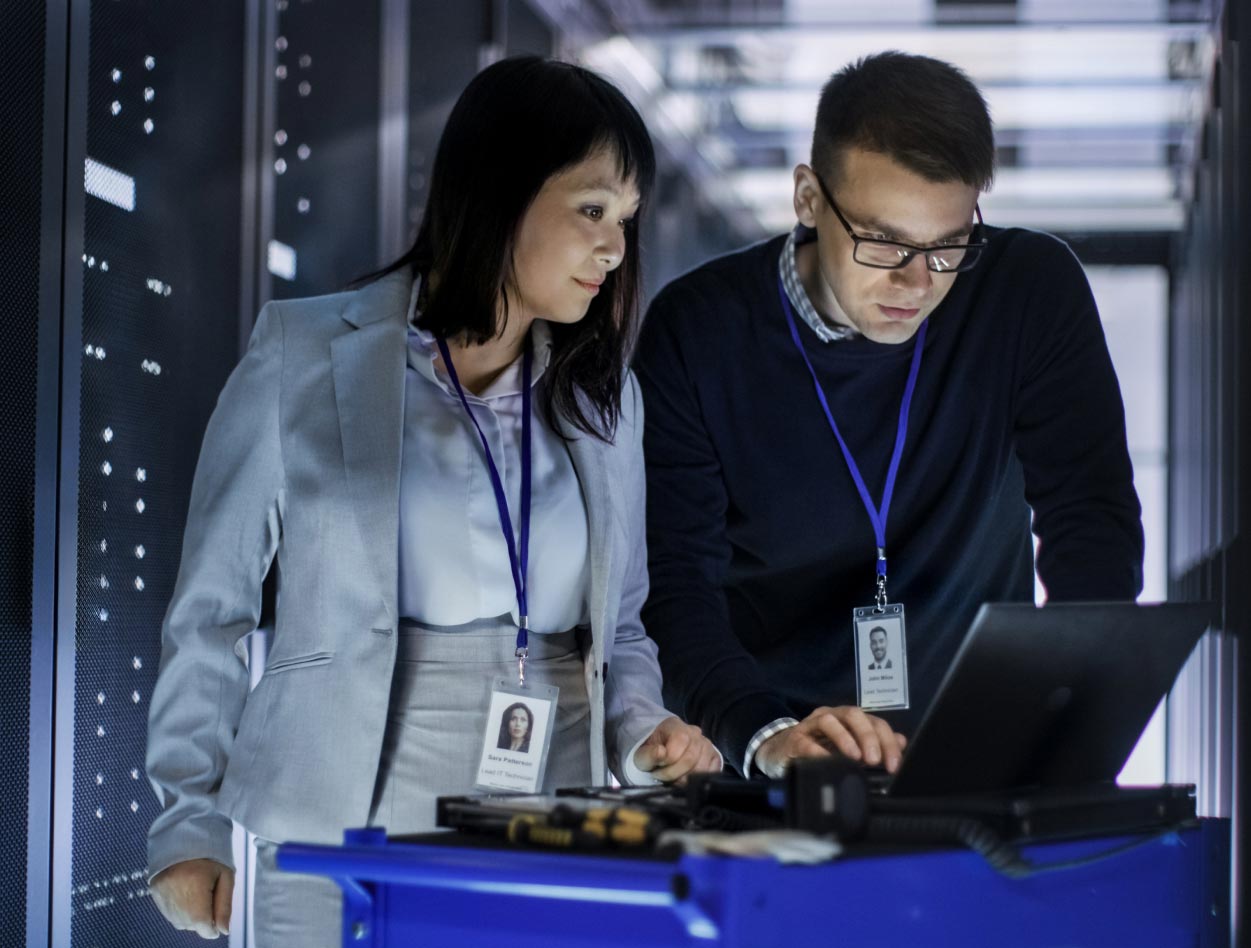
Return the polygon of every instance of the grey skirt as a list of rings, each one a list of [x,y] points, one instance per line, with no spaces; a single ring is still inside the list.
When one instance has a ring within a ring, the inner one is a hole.
[[[456,631],[438,631],[402,624],[380,769],[370,821],[394,834],[421,832],[434,828],[436,796],[472,792],[487,724],[486,716],[493,680],[501,675],[516,684],[515,627],[492,622],[458,627]],[[530,635],[526,680],[559,687],[556,719],[543,789],[587,784],[592,780],[589,748],[590,718],[583,663],[574,631],[552,635]]]
[[[492,683],[501,674],[516,683],[515,627],[502,620],[484,620],[451,629],[433,629],[402,622],[380,767],[376,779],[369,825],[383,827],[392,835],[433,831],[437,796],[472,793],[487,723],[486,716]],[[273,842],[259,840],[253,911],[257,948],[330,948],[340,945],[341,897],[337,885],[322,877],[289,874],[275,868]],[[549,635],[530,634],[526,681],[559,687],[559,698],[543,790],[591,783],[590,714],[583,663],[575,631]]]

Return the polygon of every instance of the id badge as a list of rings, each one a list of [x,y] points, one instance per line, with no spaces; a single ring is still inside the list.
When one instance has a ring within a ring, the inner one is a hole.
[[[904,606],[897,603],[881,607],[871,606],[853,609],[853,620],[858,706],[867,711],[909,708]]]
[[[559,689],[554,685],[534,684],[520,685],[501,675],[493,681],[485,721],[481,756],[475,783],[475,788],[536,793],[542,785],[554,725]]]

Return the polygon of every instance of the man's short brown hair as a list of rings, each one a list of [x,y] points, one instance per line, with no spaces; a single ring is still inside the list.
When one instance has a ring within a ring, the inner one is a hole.
[[[812,149],[812,167],[835,185],[841,173],[842,151],[853,146],[884,154],[927,180],[938,182],[959,181],[984,192],[994,177],[995,153],[992,124],[985,100],[974,83],[957,66],[929,57],[892,51],[866,56],[836,72],[824,86],[818,105]]]

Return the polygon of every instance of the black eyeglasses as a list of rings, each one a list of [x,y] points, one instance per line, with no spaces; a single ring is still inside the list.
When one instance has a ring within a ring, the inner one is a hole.
[[[869,267],[884,269],[896,269],[904,267],[918,254],[923,254],[929,271],[941,273],[964,272],[975,267],[988,240],[983,238],[960,244],[943,245],[935,247],[920,247],[897,241],[866,237],[855,233],[837,206],[821,177],[814,173],[822,194],[853,242],[853,258],[856,262]],[[975,206],[978,227],[983,223],[980,208]],[[978,233],[975,226],[974,237]]]

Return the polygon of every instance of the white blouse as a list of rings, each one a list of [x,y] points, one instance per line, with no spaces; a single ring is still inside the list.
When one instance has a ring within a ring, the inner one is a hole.
[[[510,561],[482,443],[445,371],[434,366],[438,351],[433,334],[415,327],[418,280],[410,301],[399,525],[399,606],[401,616],[429,626],[452,626],[507,615],[516,623],[518,608]],[[561,632],[588,621],[589,573],[588,527],[583,496],[570,455],[563,440],[548,426],[538,405],[539,384],[550,360],[552,341],[548,324],[537,319],[530,330],[534,354],[532,385],[532,488],[528,599],[530,630],[540,633]],[[518,551],[520,539],[521,374],[520,357],[479,395],[464,392],[494,456],[507,498]]]

